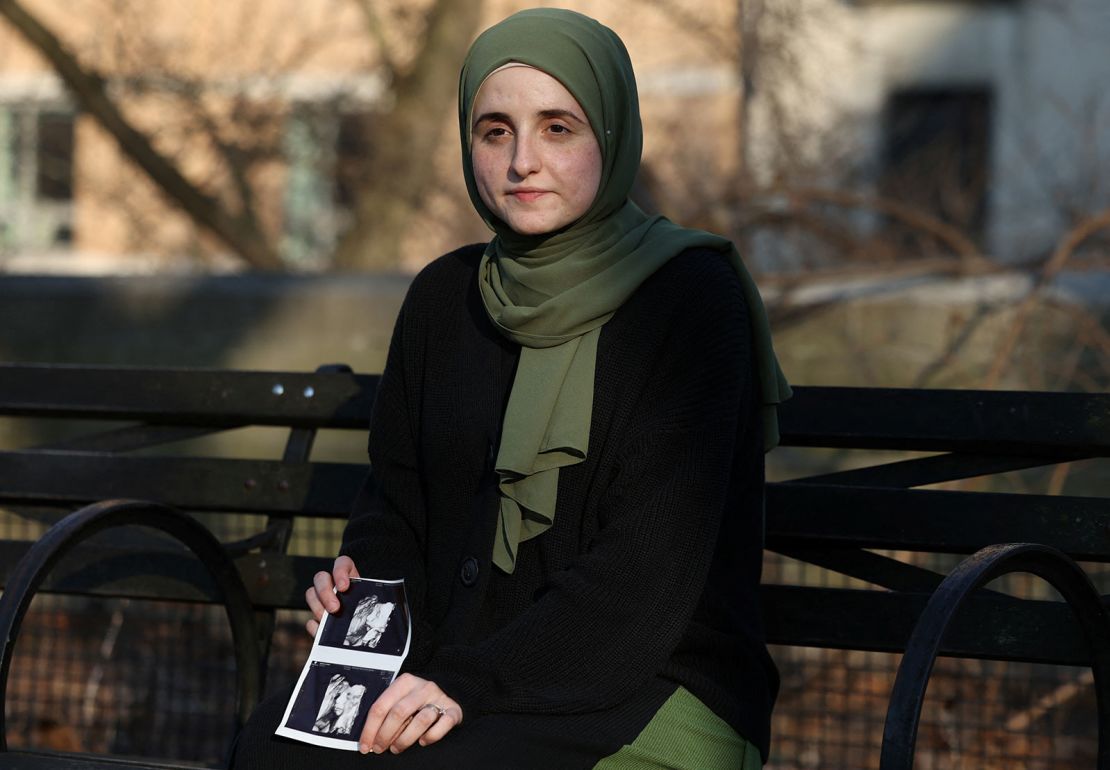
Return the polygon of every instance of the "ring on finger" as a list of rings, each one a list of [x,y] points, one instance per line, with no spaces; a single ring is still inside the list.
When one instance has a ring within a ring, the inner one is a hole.
[[[446,713],[446,709],[440,705],[431,703],[427,703],[420,708],[418,712],[428,708],[435,710],[437,715],[437,719],[442,716]]]

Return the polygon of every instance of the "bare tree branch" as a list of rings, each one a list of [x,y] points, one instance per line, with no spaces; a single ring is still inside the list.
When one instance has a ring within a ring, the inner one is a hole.
[[[1062,270],[1080,245],[1089,238],[1104,229],[1110,228],[1110,207],[1099,213],[1083,219],[1064,235],[1042,269],[1032,288],[1018,306],[1015,318],[1006,337],[998,348],[991,368],[986,378],[985,387],[993,387],[1005,372],[1018,341],[1023,333],[1033,308],[1036,304],[1041,292]]]
[[[381,63],[391,79],[396,76],[397,67],[384,31],[384,27],[373,0],[356,0],[356,4],[363,15],[366,29],[378,48]]]
[[[1037,699],[1033,705],[1007,715],[1005,726],[1006,730],[1018,733],[1027,731],[1033,723],[1054,709],[1081,695],[1090,690],[1094,683],[1093,673],[1088,669],[1079,673],[1075,678],[1059,684],[1055,689]]]
[[[749,228],[761,219],[776,213],[780,216],[783,202],[790,213],[795,213],[814,203],[822,203],[843,207],[863,209],[883,214],[904,224],[915,230],[932,236],[969,263],[986,262],[977,246],[957,228],[919,208],[880,196],[868,195],[846,190],[825,189],[812,187],[783,187],[764,191],[757,194],[752,203],[752,214],[750,219],[743,223],[742,227]],[[762,206],[757,205],[761,198],[770,202]]]
[[[149,138],[132,125],[108,95],[104,79],[92,70],[82,65],[58,38],[16,0],[0,0],[0,12],[53,67],[69,88],[78,102],[116,141],[122,152],[134,161],[167,196],[178,204],[196,221],[210,231],[253,267],[265,269],[280,269],[282,262],[264,234],[246,214],[232,215],[213,197],[200,190],[182,174],[172,162],[154,148]]]
[[[717,23],[702,18],[688,9],[667,0],[640,0],[646,5],[656,8],[670,20],[678,29],[682,29],[702,38],[722,52],[729,52],[735,48],[736,43],[729,35],[722,32],[720,27]]]
[[[240,216],[252,230],[262,232],[254,213],[254,192],[248,180],[249,163],[245,162],[245,152],[234,143],[223,140],[216,121],[209,112],[204,110],[199,99],[195,101],[196,108],[195,114],[211,138],[213,145],[222,157],[230,175],[239,198]]]

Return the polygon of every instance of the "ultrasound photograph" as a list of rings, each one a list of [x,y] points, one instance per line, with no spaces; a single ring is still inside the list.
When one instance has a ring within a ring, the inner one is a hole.
[[[322,620],[310,653],[276,734],[315,745],[346,750],[357,750],[359,737],[371,706],[392,682],[407,656],[411,635],[411,620],[402,580],[353,579],[348,590],[338,594],[341,607],[337,614],[326,614]]]
[[[335,739],[357,742],[370,707],[377,698],[389,685],[393,678],[393,672],[320,662],[312,662],[295,695],[293,705],[285,724],[289,728],[303,732],[313,733]]]
[[[354,580],[347,591],[340,594],[341,612],[329,617],[319,639],[319,645],[364,651],[387,655],[400,655],[404,653],[409,633],[409,622],[403,584],[368,580]]]

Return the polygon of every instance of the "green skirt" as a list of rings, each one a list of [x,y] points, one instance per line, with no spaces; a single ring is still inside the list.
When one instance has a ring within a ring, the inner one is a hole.
[[[594,770],[760,770],[762,764],[759,751],[681,685],[664,704],[632,743],[624,746],[618,752],[603,759],[595,765]]]

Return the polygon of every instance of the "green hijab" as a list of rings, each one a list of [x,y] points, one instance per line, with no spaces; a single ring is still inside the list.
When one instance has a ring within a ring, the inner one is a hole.
[[[740,276],[753,327],[754,358],[762,396],[766,448],[776,445],[778,436],[775,406],[790,396],[790,390],[775,358],[763,303],[733,244],[720,236],[679,227],[662,217],[649,217],[627,198],[641,161],[642,137],[637,91],[631,63],[623,44],[612,30],[581,14],[561,9],[534,9],[517,13],[482,33],[470,48],[460,76],[459,114],[464,176],[472,203],[495,234],[480,261],[480,293],[489,318],[500,332],[523,347],[505,414],[496,466],[499,477],[500,511],[492,561],[508,574],[514,570],[519,543],[545,532],[554,522],[559,468],[582,462],[588,454],[597,345],[602,327],[639,285],[670,259],[688,248],[703,247],[719,251]],[[471,161],[470,142],[472,108],[480,86],[493,71],[511,62],[532,66],[556,78],[577,99],[587,116],[600,147],[603,165],[598,193],[589,210],[579,220],[556,232],[532,236],[517,234],[488,209],[479,196]]]

